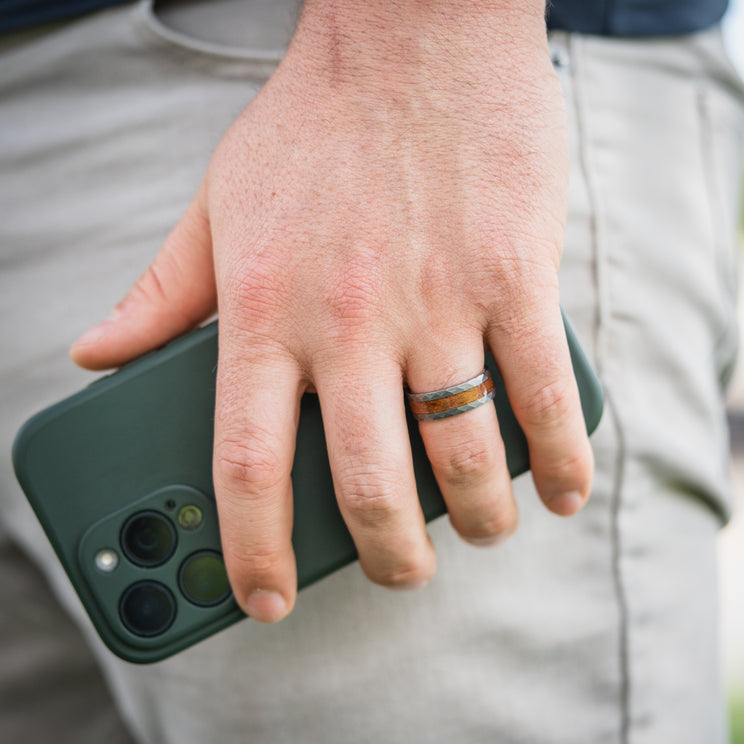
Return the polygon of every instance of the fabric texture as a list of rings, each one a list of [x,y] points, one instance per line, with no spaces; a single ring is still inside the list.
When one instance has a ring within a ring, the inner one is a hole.
[[[563,521],[543,509],[527,475],[514,483],[522,517],[519,532],[499,549],[479,550],[460,541],[445,518],[429,526],[439,557],[439,574],[426,589],[395,594],[370,584],[354,564],[302,592],[294,613],[275,627],[244,621],[169,660],[143,668],[120,661],[102,647],[14,480],[9,459],[12,437],[25,418],[92,379],[67,361],[66,349],[77,334],[102,317],[145,267],[190,200],[220,135],[265,81],[282,55],[282,48],[230,48],[165,27],[145,2],[97,14],[0,50],[0,310],[4,319],[0,341],[0,508],[6,531],[42,568],[58,599],[79,625],[107,680],[113,699],[132,736],[142,744],[218,742],[390,742],[681,744],[724,744],[725,734],[717,649],[716,532],[728,514],[727,445],[722,389],[735,356],[735,226],[744,94],[723,53],[717,31],[673,40],[624,41],[555,33],[550,41],[567,100],[572,137],[570,210],[561,280],[562,302],[600,374],[608,394],[605,416],[592,440],[598,469],[591,501],[579,516]]]
[[[78,629],[51,595],[49,587],[36,567],[6,536],[0,536],[0,586],[3,594],[0,613],[0,742],[15,742],[73,744],[133,744],[133,740],[120,719],[99,669]]]

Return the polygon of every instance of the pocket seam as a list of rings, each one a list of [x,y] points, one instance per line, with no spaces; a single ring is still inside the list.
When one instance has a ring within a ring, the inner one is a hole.
[[[237,64],[247,71],[265,78],[270,75],[284,56],[284,50],[273,52],[223,45],[194,38],[168,27],[157,18],[153,6],[153,0],[140,0],[133,9],[133,23],[137,32],[150,43],[183,61],[200,66]]]

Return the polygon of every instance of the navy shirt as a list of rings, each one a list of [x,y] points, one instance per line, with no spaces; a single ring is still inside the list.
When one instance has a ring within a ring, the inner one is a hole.
[[[729,0],[550,0],[548,18],[548,27],[592,34],[616,36],[630,36],[677,35],[701,30],[719,22],[726,9]],[[122,4],[128,0],[0,0],[0,32],[9,31],[85,13],[111,5]]]
[[[44,23],[56,21],[97,10],[104,7],[122,4],[132,0],[0,0],[0,33],[17,30]]]
[[[720,21],[727,8],[729,0],[554,0],[549,3],[548,26],[552,28],[599,35],[616,36],[666,36],[684,34],[702,30]]]

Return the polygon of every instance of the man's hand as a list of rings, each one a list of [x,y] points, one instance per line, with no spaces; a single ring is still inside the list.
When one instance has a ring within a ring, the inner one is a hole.
[[[404,382],[415,392],[435,390],[470,379],[484,367],[484,341],[497,359],[513,409],[528,439],[534,482],[548,509],[565,516],[578,510],[589,494],[592,460],[560,316],[557,278],[567,202],[567,132],[561,93],[547,53],[542,3],[533,1],[308,0],[295,38],[281,66],[223,138],[196,197],[152,264],[109,319],[78,341],[71,352],[75,362],[94,370],[118,365],[195,326],[219,307],[220,339],[214,460],[214,479],[226,565],[237,600],[247,613],[260,621],[276,621],[290,612],[296,595],[296,571],[291,542],[292,518],[291,471],[300,398],[307,389],[319,393],[338,504],[357,546],[364,571],[375,582],[394,587],[418,586],[434,575],[435,558],[417,498],[405,419]],[[421,433],[455,528],[467,541],[487,545],[512,533],[518,520],[494,407],[487,405],[448,419],[421,422]]]

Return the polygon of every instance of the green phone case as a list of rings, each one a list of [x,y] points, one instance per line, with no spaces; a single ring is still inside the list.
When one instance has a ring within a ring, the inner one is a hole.
[[[217,340],[216,322],[180,337],[163,348],[146,355],[31,418],[21,429],[14,444],[13,457],[17,477],[102,639],[113,652],[128,661],[146,663],[165,658],[245,617],[226,588],[211,474]],[[303,396],[293,472],[294,500],[293,538],[300,589],[356,559],[356,551],[335,500],[317,396]],[[495,403],[512,478],[530,468],[525,438],[512,412],[492,358],[487,359],[496,383]],[[568,322],[566,328],[587,428],[591,434],[601,418],[603,402],[601,387]],[[426,456],[415,420],[409,415],[409,427],[418,493],[427,521],[447,511]],[[168,549],[165,556],[147,551],[160,540]],[[137,565],[146,554],[148,565]]]

